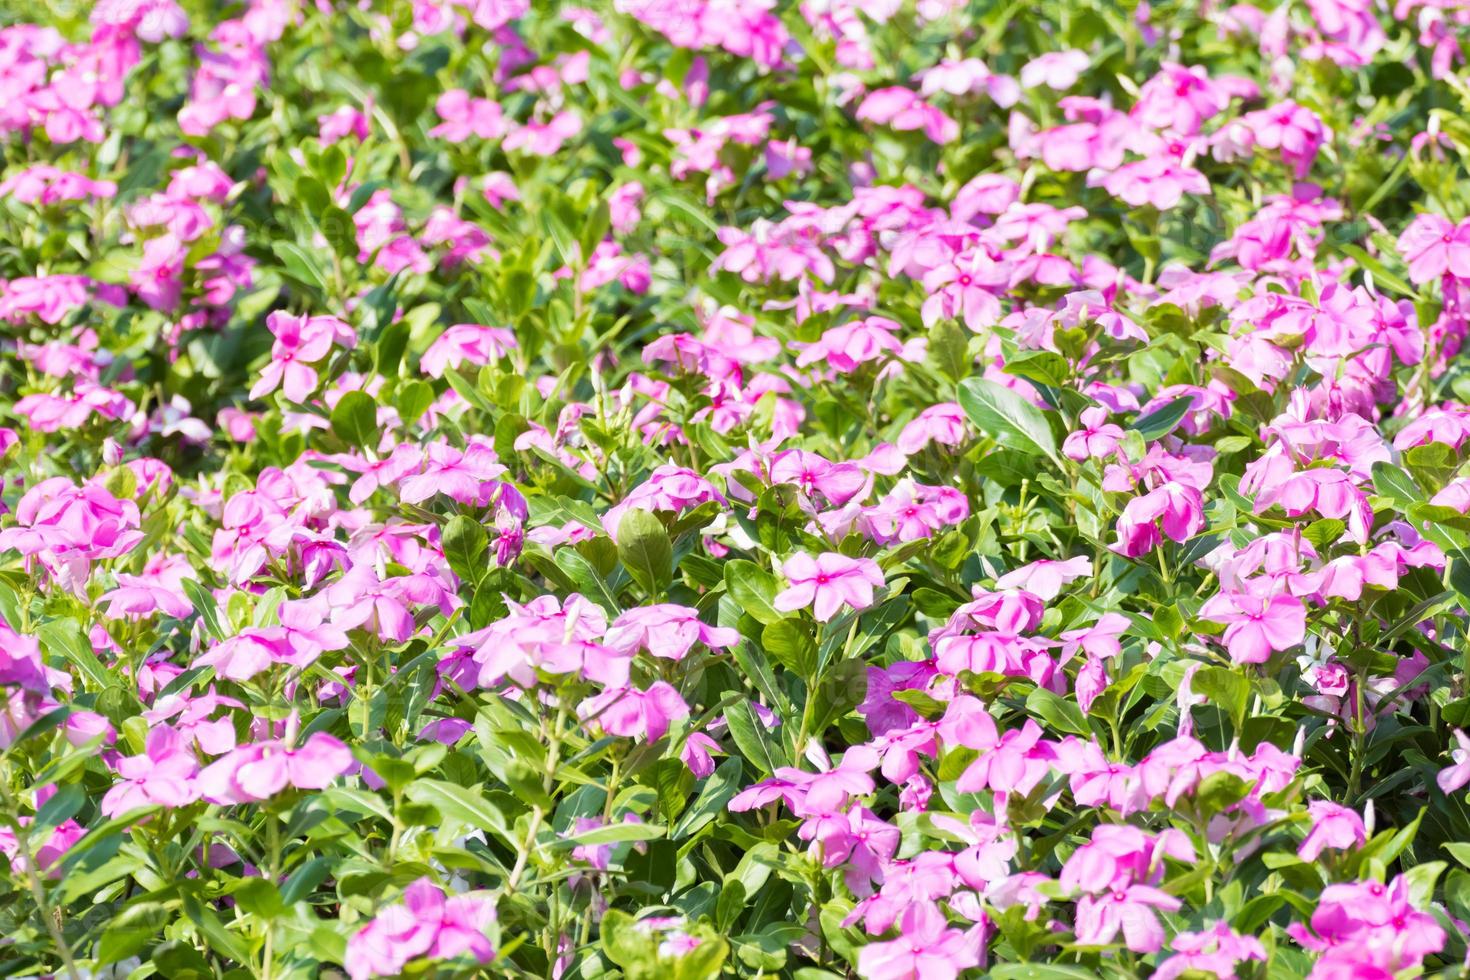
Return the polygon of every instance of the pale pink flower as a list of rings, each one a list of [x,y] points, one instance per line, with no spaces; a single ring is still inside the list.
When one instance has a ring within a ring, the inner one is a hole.
[[[884,576],[878,564],[867,558],[851,558],[832,551],[813,558],[805,552],[795,555],[785,561],[781,570],[791,584],[774,598],[773,604],[779,611],[792,611],[812,606],[815,618],[821,623],[832,619],[844,605],[860,611],[873,605],[873,589],[884,586]]]

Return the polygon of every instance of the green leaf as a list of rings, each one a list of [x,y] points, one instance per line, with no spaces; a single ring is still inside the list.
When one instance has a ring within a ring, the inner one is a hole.
[[[1390,463],[1379,461],[1372,466],[1373,485],[1378,494],[1390,498],[1401,508],[1406,508],[1412,504],[1423,500],[1424,496],[1406,472]]]
[[[1205,698],[1207,704],[1219,707],[1233,720],[1237,733],[1243,725],[1250,694],[1250,683],[1244,676],[1220,666],[1205,666],[1194,675],[1191,685],[1192,692]]]
[[[1019,353],[1008,360],[1004,368],[1005,373],[1024,378],[1055,388],[1064,387],[1071,374],[1071,368],[1065,358],[1055,352],[1042,350]]]
[[[667,828],[660,825],[629,821],[625,821],[592,828],[560,839],[552,845],[553,849],[569,849],[578,846],[654,840],[666,836]]]
[[[188,578],[182,580],[182,586],[191,603],[204,622],[207,632],[217,639],[226,639],[229,635],[220,621],[218,606],[210,592],[194,579]]]
[[[1411,285],[1395,274],[1388,271],[1382,262],[1372,256],[1360,246],[1352,243],[1343,243],[1338,246],[1339,250],[1354,258],[1363,269],[1372,276],[1375,287],[1384,287],[1402,296],[1412,298],[1418,293]]]
[[[986,975],[994,980],[1097,980],[1097,973],[1079,968],[1061,965],[1033,963],[1009,963],[995,965]]]
[[[303,284],[316,288],[324,294],[327,292],[327,281],[319,261],[313,254],[294,242],[278,240],[272,243],[272,249],[280,260],[288,276]]]
[[[797,618],[788,618],[766,625],[762,631],[762,645],[775,661],[804,678],[810,678],[817,667],[817,647],[808,626]]]
[[[75,665],[97,690],[102,690],[115,684],[112,676],[102,665],[93,650],[91,642],[74,619],[64,618],[49,621],[41,625],[37,632],[43,649],[50,653],[59,653],[68,661]]]
[[[1233,773],[1216,770],[1203,778],[1196,789],[1196,799],[1203,813],[1208,814],[1220,813],[1239,802],[1250,790],[1252,784]]]
[[[62,787],[44,804],[36,814],[31,833],[33,841],[45,839],[38,836],[42,831],[54,828],[77,814],[88,798],[87,793],[81,785],[73,783]]]
[[[1154,441],[1171,432],[1189,411],[1193,401],[1192,397],[1186,396],[1173,400],[1133,422],[1129,428],[1139,432],[1145,441]]]
[[[442,533],[443,550],[450,567],[461,581],[472,586],[480,581],[487,570],[488,537],[483,526],[479,521],[464,515],[456,515],[445,526]]]
[[[445,817],[457,820],[468,826],[492,832],[511,847],[519,847],[521,842],[514,840],[505,815],[480,793],[456,784],[438,780],[420,779],[411,784],[404,793],[411,801],[431,805]]]
[[[674,827],[671,836],[675,841],[681,841],[692,836],[724,812],[727,803],[741,788],[742,767],[740,759],[732,758],[723,761],[708,778],[697,799],[682,815]]]
[[[1424,445],[1412,447],[1404,452],[1403,458],[1410,472],[1419,484],[1434,492],[1444,486],[1453,476],[1459,464],[1458,456],[1452,448],[1442,443],[1431,442]]]
[[[374,398],[361,391],[352,391],[343,395],[331,412],[330,421],[332,432],[345,442],[361,448],[374,448],[378,442],[377,407]]]
[[[1448,865],[1443,861],[1434,861],[1415,865],[1404,873],[1410,904],[1420,908],[1428,907],[1434,896],[1435,884]]]
[[[1026,703],[1028,711],[1038,716],[1055,731],[1089,737],[1093,734],[1079,705],[1063,698],[1049,690],[1038,686],[1027,696]]]
[[[405,426],[413,425],[422,417],[434,401],[434,393],[431,385],[419,380],[413,380],[401,384],[397,391],[395,402],[400,418]]]
[[[753,562],[737,559],[726,563],[724,576],[727,590],[743,611],[764,625],[770,625],[784,619],[787,615],[773,608],[773,600],[779,590],[776,578]]]
[[[1060,465],[1054,435],[1044,413],[1021,396],[1001,385],[983,378],[972,377],[960,382],[958,400],[966,415],[979,431],[1004,446],[1034,455],[1045,455]]]
[[[968,354],[969,334],[952,320],[940,319],[930,330],[927,352],[929,361],[933,363],[939,371],[952,381],[958,381],[967,375],[974,365]]]
[[[269,919],[277,916],[283,908],[280,892],[273,883],[263,878],[243,878],[232,894],[242,911]]]
[[[731,736],[741,754],[763,773],[769,775],[777,768],[785,764],[783,756],[775,742],[769,738],[767,726],[756,716],[749,701],[740,701],[726,710],[726,719]]]
[[[338,205],[331,205],[323,210],[315,221],[318,227],[339,258],[350,261],[355,261],[359,253],[355,224],[350,214]]]
[[[618,528],[618,554],[620,560],[634,580],[650,597],[662,595],[672,582],[673,562],[673,548],[668,532],[656,515],[649,511],[635,508],[624,513]]]
[[[309,860],[293,871],[284,884],[280,892],[281,901],[287,906],[307,898],[325,881],[337,863],[332,857],[318,856]]]
[[[1340,520],[1331,518],[1315,521],[1304,530],[1303,535],[1309,541],[1321,552],[1340,539],[1346,528],[1346,523]]]

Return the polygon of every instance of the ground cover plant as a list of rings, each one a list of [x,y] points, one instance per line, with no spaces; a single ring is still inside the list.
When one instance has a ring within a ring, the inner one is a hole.
[[[1470,361],[1461,356],[1470,316],[1469,7],[1454,0],[1119,1],[429,0],[104,0],[94,5],[0,1],[0,697],[0,976],[89,977],[919,978],[1394,978],[1465,975],[1470,897]]]

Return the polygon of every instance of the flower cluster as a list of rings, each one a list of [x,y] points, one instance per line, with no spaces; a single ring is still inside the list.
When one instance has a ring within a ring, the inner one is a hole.
[[[962,976],[1363,980],[1462,975],[1470,965],[1470,357],[1470,130],[1462,117],[1470,8],[1451,0],[972,4],[953,0],[377,0],[373,2],[102,0],[13,12],[0,33],[0,685],[0,965],[24,976],[826,978],[953,980]]]

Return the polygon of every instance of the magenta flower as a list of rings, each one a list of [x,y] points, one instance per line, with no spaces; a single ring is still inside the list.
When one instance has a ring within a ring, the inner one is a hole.
[[[1298,856],[1307,862],[1315,861],[1324,849],[1346,850],[1362,844],[1366,841],[1366,831],[1362,818],[1353,810],[1328,801],[1314,800],[1308,804],[1307,813],[1311,822],[1309,831],[1298,849]]]
[[[316,368],[310,365],[325,358],[334,345],[350,349],[356,346],[357,336],[350,326],[332,316],[292,316],[282,311],[274,311],[267,319],[267,325],[276,338],[271,350],[271,360],[250,390],[250,398],[260,398],[280,387],[288,400],[299,403],[306,401],[317,388],[318,378]]]
[[[1107,945],[1121,931],[1128,949],[1139,953],[1155,953],[1164,946],[1165,932],[1155,910],[1177,911],[1182,905],[1180,900],[1148,885],[1130,884],[1107,892],[1099,897],[1085,895],[1078,901],[1075,934],[1079,945]]]
[[[1079,419],[1082,427],[1068,434],[1063,444],[1062,451],[1069,458],[1080,461],[1090,458],[1106,458],[1114,453],[1124,436],[1124,430],[1118,425],[1107,422],[1108,412],[1105,408],[1094,406],[1083,410]]]
[[[1398,238],[1397,246],[1407,264],[1410,278],[1413,283],[1420,284],[1437,280],[1448,274],[1464,279],[1470,279],[1470,221],[1453,224],[1443,217],[1432,213],[1422,213],[1415,218]]]
[[[508,131],[511,125],[504,117],[500,104],[492,99],[473,98],[463,89],[450,89],[439,96],[435,104],[435,110],[443,122],[429,130],[429,135],[442,138],[455,143],[464,142],[472,136],[486,140],[501,139]]]
[[[445,330],[424,353],[420,361],[420,370],[432,377],[442,377],[447,369],[456,369],[466,362],[478,366],[483,366],[506,355],[517,346],[514,334],[508,329],[470,324],[456,324]]]
[[[482,894],[468,894],[449,897],[428,878],[421,878],[404,891],[402,902],[381,909],[373,920],[348,939],[345,966],[352,980],[398,976],[413,961],[421,958],[436,961],[468,955],[483,965],[491,962],[496,955],[485,933],[497,919],[494,899]]]
[[[301,745],[290,748],[276,741],[258,743],[237,747],[198,773],[198,793],[211,802],[223,805],[262,802],[290,787],[312,790],[324,789],[338,776],[352,769],[356,764],[351,751],[338,739],[322,731],[309,736]]]
[[[899,918],[900,937],[890,941],[870,943],[859,951],[858,973],[865,980],[955,980],[965,971],[980,965],[983,959],[984,928],[978,925],[966,931],[949,927],[942,912],[931,902],[920,901],[909,905]]]
[[[149,732],[144,755],[118,758],[113,764],[120,779],[104,796],[99,807],[104,816],[114,817],[138,808],[156,805],[171,809],[186,805],[200,798],[202,787],[195,781],[200,769],[190,741],[174,728],[159,726]]]
[[[1047,603],[1056,597],[1068,583],[1092,574],[1093,570],[1092,560],[1085,556],[1063,560],[1040,559],[1016,569],[996,579],[996,590],[1020,589],[1031,593]]]
[[[1448,794],[1456,792],[1470,782],[1470,737],[1460,730],[1456,729],[1452,732],[1457,745],[1452,749],[1452,765],[1440,771],[1437,776],[1437,782],[1442,792]]]
[[[1023,88],[1029,89],[1044,85],[1057,91],[1062,91],[1072,87],[1079,80],[1081,73],[1090,66],[1090,57],[1078,49],[1044,53],[1026,63],[1020,72],[1020,83]]]
[[[803,552],[786,560],[781,569],[791,585],[776,596],[772,603],[776,609],[786,612],[813,606],[813,613],[818,622],[826,622],[833,618],[844,605],[860,611],[873,605],[873,589],[882,587],[885,582],[882,571],[876,563],[866,558],[851,558],[831,551],[813,558]]]
[[[610,625],[604,640],[606,646],[620,655],[631,657],[644,648],[655,657],[675,661],[684,659],[697,642],[713,649],[724,649],[739,642],[739,632],[732,628],[711,627],[700,620],[696,610],[675,604],[659,604],[631,609],[617,617]]]
[[[611,688],[583,702],[578,709],[579,716],[599,724],[607,734],[656,741],[666,733],[672,721],[688,717],[690,708],[674,687],[664,681],[656,681],[646,690],[629,687]]]
[[[1233,662],[1240,664],[1266,662],[1273,651],[1287,650],[1302,643],[1305,637],[1306,609],[1296,596],[1285,593],[1277,593],[1265,596],[1244,592],[1233,593],[1223,592],[1206,601],[1199,614],[1201,618],[1228,624],[1223,639]]]

